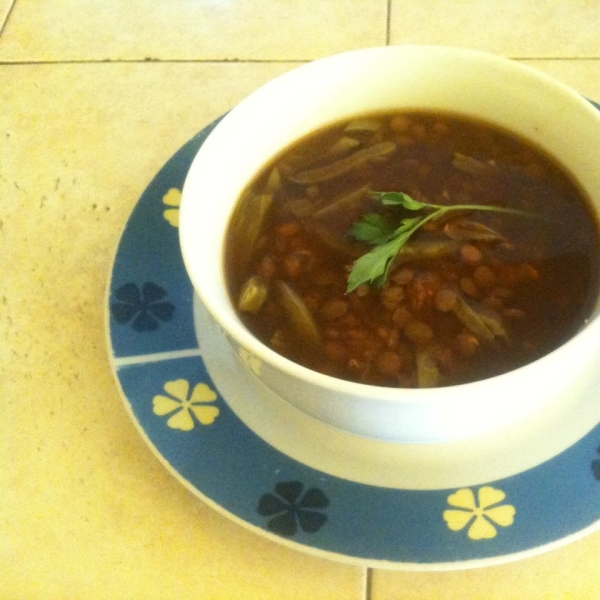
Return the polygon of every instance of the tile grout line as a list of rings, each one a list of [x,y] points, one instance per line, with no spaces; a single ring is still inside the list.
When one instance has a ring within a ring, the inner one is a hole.
[[[0,66],[54,65],[119,64],[212,64],[216,65],[239,64],[305,64],[319,58],[309,58],[307,59],[165,59],[93,59],[71,60],[38,60],[6,61],[0,60]],[[543,56],[506,56],[506,58],[518,61],[573,61],[580,62],[600,60],[600,56],[596,57],[579,57],[557,56],[553,57]]]
[[[121,59],[108,59],[78,59],[56,60],[24,60],[4,61],[0,59],[0,66],[46,65],[79,64],[117,64],[121,63],[132,64],[156,64],[160,63],[167,64],[272,64],[303,64],[317,59],[318,58],[300,59],[196,59],[165,59],[143,58]]]
[[[386,24],[386,34],[385,45],[388,46],[390,45],[391,29],[391,12],[392,0],[387,0]]]
[[[6,11],[2,24],[0,26],[0,37],[1,37],[8,22],[16,3],[16,0],[12,0]]]
[[[365,567],[364,590],[364,600],[371,600],[372,596],[372,579],[373,569],[369,567]]]

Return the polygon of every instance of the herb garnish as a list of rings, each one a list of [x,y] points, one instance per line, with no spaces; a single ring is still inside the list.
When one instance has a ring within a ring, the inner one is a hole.
[[[534,216],[521,210],[485,205],[468,204],[440,205],[417,201],[405,193],[397,192],[371,192],[371,196],[386,206],[399,207],[412,212],[429,211],[425,214],[403,218],[398,226],[381,215],[374,213],[364,214],[361,221],[357,222],[350,228],[349,233],[354,239],[374,245],[373,249],[356,260],[348,278],[347,294],[365,283],[369,283],[381,288],[386,282],[392,262],[414,233],[426,223],[451,211],[461,211],[470,210],[489,211],[526,216]]]

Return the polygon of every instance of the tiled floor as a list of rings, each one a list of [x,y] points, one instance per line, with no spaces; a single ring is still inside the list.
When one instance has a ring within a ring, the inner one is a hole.
[[[600,20],[600,4],[592,1],[578,0],[566,2],[547,0],[538,0],[526,3],[516,1],[490,0],[465,0],[450,2],[438,2],[434,0],[425,0],[421,2],[406,2],[395,0],[391,7],[391,43],[445,44],[488,51],[514,58],[597,58],[600,54],[600,38],[597,27]]]
[[[139,196],[159,168],[190,137],[261,84],[304,61],[348,49],[390,43],[440,43],[484,49],[523,60],[570,85],[590,98],[600,99],[600,3],[587,0],[478,1],[350,0],[158,0],[154,2],[107,0],[0,0],[0,53],[0,280],[0,390],[3,401],[0,439],[0,600],[139,598],[146,600],[188,597],[246,599],[451,600],[595,600],[600,583],[598,534],[550,553],[513,564],[471,571],[428,573],[369,570],[318,559],[274,543],[244,529],[195,498],[166,472],[147,448],[125,412],[107,362],[104,323],[106,281],[120,234]]]
[[[14,3],[14,0],[3,0],[0,3],[0,28],[3,26]]]
[[[383,0],[338,3],[315,0],[294,1],[276,0],[266,3],[259,0],[235,0],[192,2],[181,0],[153,3],[151,10],[145,1],[113,2],[65,0],[53,3],[17,2],[13,12],[13,17],[0,42],[0,59],[10,61],[137,60],[307,60],[354,48],[385,44],[387,3]],[[339,17],[341,4],[344,16]]]

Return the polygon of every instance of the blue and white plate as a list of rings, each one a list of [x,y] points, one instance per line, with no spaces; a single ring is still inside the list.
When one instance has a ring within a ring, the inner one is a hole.
[[[459,443],[439,445],[403,445],[364,439],[332,428],[300,413],[261,385],[241,363],[195,297],[181,258],[178,237],[178,210],[183,182],[194,155],[217,122],[197,134],[164,165],[141,197],[123,233],[110,277],[107,316],[111,362],[130,414],[145,440],[173,475],[200,498],[243,525],[284,544],[326,558],[364,566],[426,570],[466,568],[501,563],[548,550],[597,529],[600,522],[600,426],[590,428],[597,420],[598,397],[590,398],[590,411],[576,415],[548,414],[507,433]]]

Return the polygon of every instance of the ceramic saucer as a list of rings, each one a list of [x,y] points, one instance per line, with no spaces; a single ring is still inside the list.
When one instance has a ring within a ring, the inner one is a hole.
[[[121,237],[109,281],[107,323],[111,363],[132,420],[156,455],[175,477],[200,498],[246,527],[281,543],[323,557],[363,566],[423,570],[457,569],[501,563],[545,551],[596,530],[600,522],[600,426],[589,428],[598,413],[596,398],[590,398],[590,409],[569,417],[554,413],[524,424],[520,430],[449,445],[406,445],[368,440],[332,428],[300,413],[268,390],[241,364],[196,298],[182,262],[178,238],[178,209],[182,186],[193,157],[217,122],[197,134],[164,165],[140,198]]]

